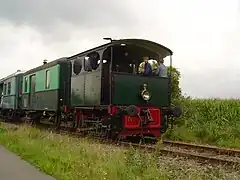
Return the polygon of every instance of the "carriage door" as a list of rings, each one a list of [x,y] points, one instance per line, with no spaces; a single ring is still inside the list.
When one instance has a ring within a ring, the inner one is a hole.
[[[29,106],[30,108],[34,108],[35,97],[35,93],[36,79],[36,75],[32,75],[31,77],[30,75],[30,85],[29,89],[30,87],[29,92]]]

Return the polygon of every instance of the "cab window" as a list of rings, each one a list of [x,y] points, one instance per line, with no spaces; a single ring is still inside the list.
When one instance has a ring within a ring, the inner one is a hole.
[[[142,61],[143,63],[143,57],[147,56],[148,58],[154,60],[151,62],[152,61],[148,61],[152,64],[157,57],[158,55],[157,53],[141,47],[134,45],[130,45],[120,44],[122,45],[117,45],[113,46],[113,54],[112,71],[114,72],[123,73],[127,73],[135,75],[139,74],[138,72],[138,68],[141,63]],[[103,58],[108,59],[110,59],[110,55],[111,55],[110,51],[111,51],[110,47],[104,52],[103,57]]]
[[[82,68],[82,59],[78,58],[75,60],[74,59],[73,66],[73,72],[76,76],[77,75],[81,72]]]
[[[100,63],[100,56],[98,52],[92,52],[90,53],[86,56],[84,58],[84,70],[86,71],[90,71],[97,70],[100,64],[99,61]]]

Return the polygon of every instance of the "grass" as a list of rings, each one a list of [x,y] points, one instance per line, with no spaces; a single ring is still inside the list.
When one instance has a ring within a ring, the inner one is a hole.
[[[177,120],[176,124],[173,129],[166,134],[170,139],[187,141],[205,143],[214,144],[214,145],[231,147],[240,148],[240,100],[222,100],[216,99],[200,100],[196,100],[186,99],[179,102],[182,106],[183,110],[183,114],[181,118]]]
[[[99,144],[90,140],[70,137],[66,135],[60,135],[40,130],[32,127],[22,126],[15,128],[9,127],[5,124],[1,124],[0,133],[0,143],[46,173],[53,176],[59,180],[89,179],[106,180],[158,180],[172,179],[177,180],[192,179],[190,180],[213,179],[228,179],[235,180],[240,179],[240,175],[239,172],[226,172],[221,167],[215,168],[208,166],[203,167],[193,161],[178,158],[160,157],[155,154],[142,153],[132,149],[122,149],[114,146]]]

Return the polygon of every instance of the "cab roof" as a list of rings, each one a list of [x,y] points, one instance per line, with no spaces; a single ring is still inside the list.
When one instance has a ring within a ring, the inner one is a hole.
[[[102,45],[91,49],[77,54],[72,56],[68,57],[68,59],[76,58],[78,56],[86,54],[90,52],[105,48],[111,46],[119,44],[134,45],[145,48],[149,50],[156,51],[154,52],[159,52],[161,55],[165,57],[173,54],[173,52],[168,48],[162,45],[152,41],[143,39],[120,39],[118,40],[113,40],[109,43],[105,44]]]
[[[114,43],[119,44],[130,44],[139,46],[153,51],[158,52],[162,55],[165,56],[172,55],[173,53],[170,49],[162,45],[152,41],[143,39],[122,39],[118,40],[115,40],[111,43],[116,44]]]

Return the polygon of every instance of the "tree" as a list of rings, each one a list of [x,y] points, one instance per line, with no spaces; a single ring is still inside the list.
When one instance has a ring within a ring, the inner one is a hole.
[[[171,78],[172,76],[171,80],[172,84],[171,82],[172,99],[175,100],[180,98],[182,94],[179,81],[180,81],[181,74],[180,73],[177,69],[178,68],[173,67],[169,68],[171,67],[168,67],[168,75],[169,77],[171,72]]]

